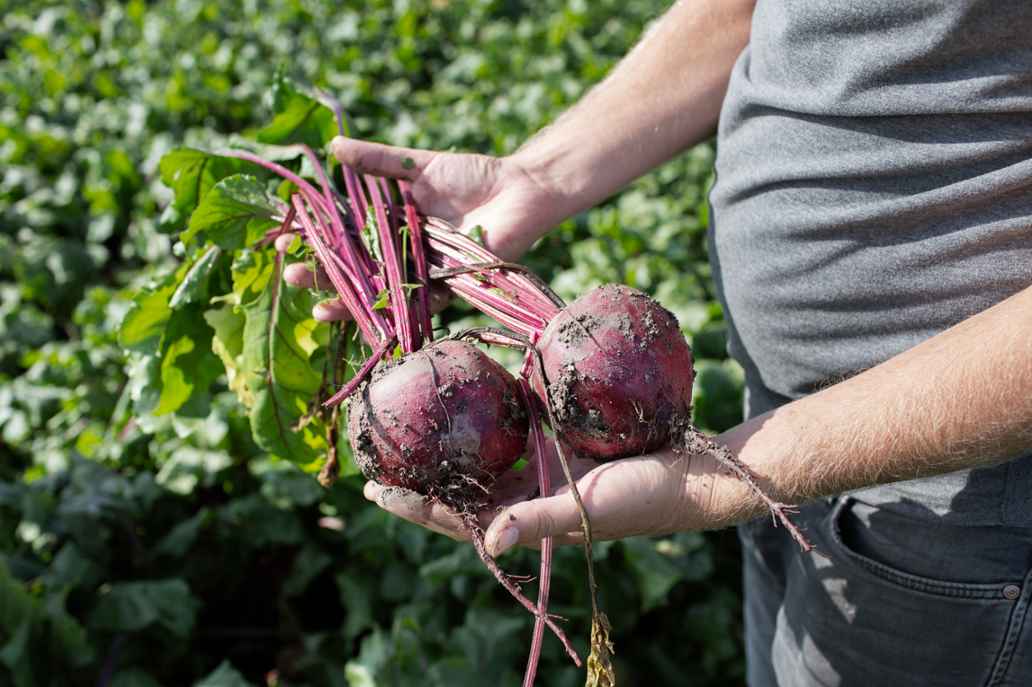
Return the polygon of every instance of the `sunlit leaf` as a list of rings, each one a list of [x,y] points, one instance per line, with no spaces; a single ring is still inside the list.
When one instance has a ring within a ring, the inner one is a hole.
[[[190,217],[188,228],[180,236],[181,241],[188,246],[201,232],[210,240],[226,250],[235,250],[253,244],[263,237],[266,231],[276,225],[277,202],[265,191],[265,186],[254,177],[246,175],[235,175],[218,182],[204,198]]]

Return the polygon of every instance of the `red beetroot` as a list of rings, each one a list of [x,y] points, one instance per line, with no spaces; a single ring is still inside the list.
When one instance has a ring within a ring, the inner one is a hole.
[[[471,344],[445,339],[377,370],[370,381],[350,399],[348,429],[357,464],[366,477],[385,485],[403,487],[437,499],[466,513],[482,500],[495,479],[513,465],[525,450],[528,436],[528,422],[515,379],[487,355]]]
[[[624,285],[605,285],[588,292],[560,311],[549,323],[538,342],[559,435],[577,454],[603,460],[639,455],[680,441],[690,422],[694,373],[692,352],[680,330],[676,318],[646,294]]]

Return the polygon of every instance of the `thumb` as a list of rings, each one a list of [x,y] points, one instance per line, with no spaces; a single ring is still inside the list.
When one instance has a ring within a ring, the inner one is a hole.
[[[495,557],[504,553],[517,544],[524,545],[535,545],[543,538],[565,535],[570,532],[579,530],[581,524],[580,515],[573,497],[567,490],[564,493],[550,497],[534,499],[516,504],[504,510],[495,517],[485,534],[485,543],[488,553]]]
[[[331,141],[330,147],[335,157],[341,162],[363,173],[399,179],[413,180],[417,178],[437,153],[431,151],[393,146],[338,136]]]

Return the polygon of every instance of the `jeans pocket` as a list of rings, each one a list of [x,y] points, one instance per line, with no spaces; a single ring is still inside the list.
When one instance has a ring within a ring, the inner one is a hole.
[[[1013,579],[985,579],[980,572],[978,551],[970,551],[970,581],[943,579],[927,574],[918,574],[921,540],[943,534],[916,520],[906,525],[913,532],[893,532],[891,539],[864,535],[874,521],[863,522],[852,513],[853,500],[843,496],[820,526],[818,547],[824,553],[807,558],[813,564],[808,595],[786,598],[786,610],[791,613],[790,604],[809,604],[809,610],[795,614],[806,619],[807,627],[800,627],[820,656],[810,661],[837,674],[836,678],[812,684],[868,685],[983,686],[1002,684],[1024,612],[1017,613],[1029,599],[1028,578],[1022,574]],[[910,542],[905,548],[886,545],[885,541]]]

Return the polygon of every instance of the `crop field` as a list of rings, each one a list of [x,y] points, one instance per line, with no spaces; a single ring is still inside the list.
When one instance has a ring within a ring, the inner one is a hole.
[[[472,548],[391,517],[362,498],[363,481],[342,444],[342,478],[328,489],[316,481],[317,461],[288,460],[279,446],[255,435],[236,380],[227,375],[208,284],[182,291],[170,316],[165,285],[193,257],[175,187],[160,160],[174,148],[221,149],[259,138],[274,144],[291,83],[321,88],[343,104],[354,137],[402,145],[503,155],[514,150],[600,80],[669,4],[658,0],[296,0],[105,2],[0,1],[0,687],[244,687],[507,687],[520,685],[534,622],[485,571]],[[724,325],[706,259],[707,199],[715,149],[704,143],[639,180],[604,204],[564,222],[536,245],[524,261],[566,299],[608,281],[626,284],[651,294],[676,315],[696,354],[695,423],[716,432],[741,420],[742,370],[726,358]],[[615,631],[616,664],[622,687],[742,683],[739,557],[734,531],[596,543],[595,556],[601,595]],[[579,549],[557,549],[551,607],[582,654],[588,642],[590,608]],[[538,685],[565,687],[584,683],[554,637],[546,636]],[[510,572],[536,574],[537,552],[521,551],[501,559]],[[454,329],[483,321],[465,305],[443,313],[440,324]],[[307,293],[294,329],[314,332],[308,313],[315,296]],[[311,120],[311,135],[325,142],[323,123]],[[310,442],[305,449],[319,459],[326,446]]]

